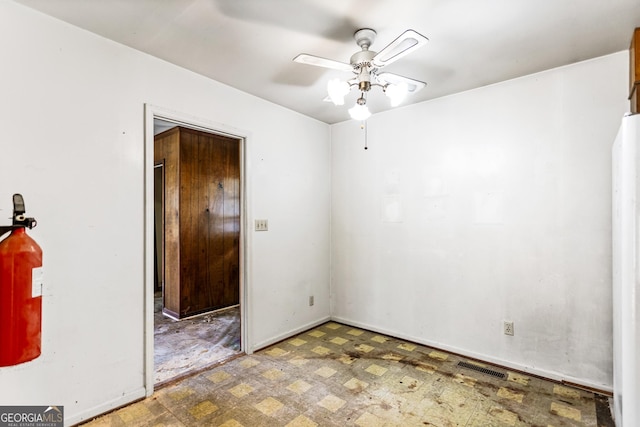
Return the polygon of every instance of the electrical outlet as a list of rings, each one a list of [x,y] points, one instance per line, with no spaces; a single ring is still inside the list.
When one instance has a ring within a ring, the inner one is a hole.
[[[313,306],[314,304],[314,296],[309,296],[309,306]]]
[[[514,334],[514,322],[510,321],[504,321],[503,325],[504,329],[504,334],[507,335],[513,336]]]
[[[256,219],[255,222],[255,231],[268,231],[268,220],[266,219]]]

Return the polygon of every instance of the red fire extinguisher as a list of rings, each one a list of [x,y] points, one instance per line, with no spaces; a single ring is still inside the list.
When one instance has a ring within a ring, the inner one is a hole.
[[[0,226],[0,238],[6,233],[11,232],[9,236],[0,242],[0,367],[15,365],[35,359],[41,354],[42,273],[42,250],[36,242],[26,234],[26,228],[32,229],[37,223],[35,219],[26,217],[23,197],[19,194],[13,194],[13,223],[9,226]]]

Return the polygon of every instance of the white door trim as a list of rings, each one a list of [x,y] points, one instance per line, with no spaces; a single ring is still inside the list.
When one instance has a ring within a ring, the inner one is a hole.
[[[240,306],[241,328],[241,351],[251,354],[251,331],[249,315],[250,311],[249,284],[248,266],[250,261],[248,256],[251,236],[248,220],[250,196],[248,155],[250,136],[248,132],[230,126],[150,104],[145,104],[144,187],[144,321],[144,379],[146,396],[152,396],[154,388],[154,244],[154,199],[153,186],[154,178],[153,174],[154,162],[154,119],[161,119],[212,133],[238,138],[240,142],[241,217],[240,246]]]

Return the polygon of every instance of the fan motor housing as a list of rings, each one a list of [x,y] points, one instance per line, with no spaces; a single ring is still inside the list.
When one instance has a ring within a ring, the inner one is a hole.
[[[364,65],[371,65],[371,61],[375,56],[378,52],[368,50],[364,50],[356,53],[351,56],[350,61],[351,65],[360,67]]]
[[[358,29],[354,34],[354,38],[356,42],[363,50],[367,50],[372,45],[375,40],[377,34],[375,30],[368,28]]]

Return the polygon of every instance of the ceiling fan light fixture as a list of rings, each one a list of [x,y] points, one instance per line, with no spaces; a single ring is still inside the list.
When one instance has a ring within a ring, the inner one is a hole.
[[[366,105],[365,95],[375,87],[381,88],[389,99],[392,107],[398,106],[409,93],[414,93],[426,86],[424,82],[392,73],[384,72],[380,73],[379,69],[394,62],[417,49],[426,43],[428,39],[414,30],[409,29],[404,32],[388,45],[378,52],[369,50],[376,37],[376,32],[369,28],[361,28],[354,33],[354,38],[361,50],[351,56],[349,63],[336,61],[313,55],[301,54],[293,58],[294,62],[342,71],[350,71],[357,75],[346,81],[335,78],[327,82],[328,97],[324,97],[325,101],[331,100],[337,106],[344,105],[346,95],[350,92],[352,88],[356,88],[361,94],[356,103],[348,112],[353,119],[363,121],[370,117],[371,113]]]
[[[384,89],[385,94],[390,100],[390,106],[395,107],[402,103],[406,97],[408,93],[408,87],[406,83],[402,82],[398,84],[388,84]]]
[[[371,115],[369,110],[365,103],[358,102],[352,108],[348,110],[351,118],[355,120],[362,121],[367,120]]]
[[[328,81],[327,88],[328,93],[329,97],[334,104],[335,105],[344,105],[344,97],[348,94],[350,90],[350,86],[348,82],[335,78]]]

